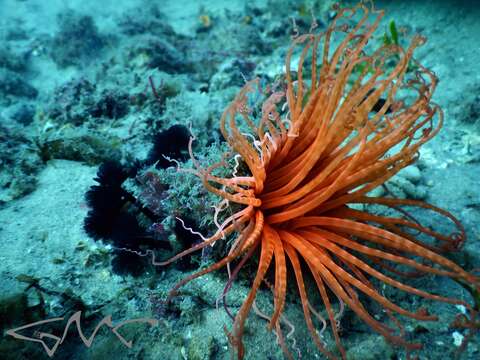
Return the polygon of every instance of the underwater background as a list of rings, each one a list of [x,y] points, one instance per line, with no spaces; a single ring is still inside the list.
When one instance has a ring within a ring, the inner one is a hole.
[[[220,115],[246,81],[258,77],[270,83],[284,72],[284,58],[294,33],[293,18],[301,34],[309,31],[313,16],[321,32],[336,15],[329,0],[192,1],[104,0],[0,0],[0,303],[0,359],[50,359],[42,343],[13,337],[5,331],[46,319],[65,318],[23,331],[36,341],[39,330],[62,337],[68,318],[81,310],[81,327],[87,339],[104,317],[111,315],[114,325],[126,320],[143,319],[123,326],[119,331],[125,340],[133,342],[130,348],[106,326],[101,328],[87,347],[73,324],[52,356],[58,359],[230,359],[230,352],[223,326],[230,327],[232,321],[217,300],[229,278],[225,269],[202,277],[188,284],[173,304],[165,305],[163,300],[176,281],[226,254],[222,243],[163,267],[152,266],[145,251],[152,251],[163,260],[202,241],[196,233],[211,234],[216,230],[213,207],[219,199],[206,191],[198,178],[177,170],[176,162],[186,169],[192,165],[187,149],[191,132],[197,136],[192,148],[202,165],[217,162],[228,148],[218,129]],[[375,7],[387,11],[373,39],[381,43],[395,36],[404,47],[415,33],[423,34],[429,41],[416,51],[416,58],[441,79],[433,98],[445,112],[445,123],[438,136],[421,148],[420,160],[388,181],[389,191],[401,198],[424,200],[454,213],[466,229],[467,240],[460,252],[447,255],[470,272],[480,266],[480,1],[383,1],[375,1]],[[467,332],[450,326],[462,308],[416,298],[392,289],[388,296],[401,304],[422,300],[430,312],[439,315],[439,322],[404,321],[405,331],[425,345],[416,355],[421,359],[452,359]],[[341,333],[348,359],[405,359],[405,352],[389,344],[347,310],[343,318]],[[251,312],[245,333],[246,359],[281,359],[285,358],[264,318]],[[294,324],[294,332],[286,339],[297,359],[322,359],[308,334],[298,300],[289,296],[284,315]],[[452,280],[427,277],[414,280],[430,291],[471,300],[468,293]],[[228,294],[228,306],[236,312],[247,294],[256,269],[254,265],[243,271]],[[458,357],[462,359],[480,359],[480,335],[475,334]],[[257,303],[261,309],[271,307],[268,288],[258,294]],[[56,338],[43,338],[51,349]],[[328,333],[327,346],[336,345]],[[346,7],[357,2],[344,1]]]

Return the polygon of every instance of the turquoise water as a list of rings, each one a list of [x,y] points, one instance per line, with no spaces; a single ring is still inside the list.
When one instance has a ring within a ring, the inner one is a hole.
[[[221,114],[248,79],[260,78],[261,85],[282,84],[285,57],[293,35],[307,33],[315,22],[314,32],[324,31],[337,14],[330,1],[146,1],[78,1],[0,0],[0,326],[2,330],[0,359],[45,359],[58,340],[51,357],[63,359],[229,359],[231,350],[224,328],[230,330],[233,322],[219,301],[230,276],[224,268],[193,281],[167,306],[163,300],[177,281],[227,255],[233,239],[228,238],[166,266],[152,266],[152,253],[159,262],[202,241],[217,230],[216,226],[242,207],[223,207],[217,220],[214,207],[220,199],[204,189],[201,181],[186,169],[195,167],[188,152],[189,138],[194,134],[193,153],[203,167],[221,160],[228,147],[219,130]],[[440,79],[432,100],[441,107],[445,116],[441,132],[421,148],[419,161],[388,181],[386,187],[375,190],[373,195],[422,200],[450,211],[464,226],[467,239],[460,250],[445,255],[468,271],[480,268],[480,1],[377,1],[374,6],[386,13],[368,45],[374,48],[390,41],[406,48],[416,33],[428,38],[414,57]],[[413,353],[423,359],[451,359],[470,332],[451,324],[466,308],[417,298],[390,287],[380,287],[390,300],[412,310],[423,306],[440,317],[438,322],[421,322],[400,317],[408,340],[422,342],[424,348]],[[331,294],[334,310],[341,313],[340,333],[348,359],[406,359],[405,350],[391,345],[355,316],[353,310],[340,311],[342,304]],[[303,319],[301,303],[291,277],[282,327],[287,347],[294,358],[321,359]],[[287,359],[262,314],[251,312],[244,331],[245,359]],[[410,279],[408,283],[433,293],[459,298],[473,304],[470,293],[453,280],[428,276]],[[228,292],[226,308],[235,316],[246,297],[257,269],[256,257],[244,268]],[[445,234],[452,230],[445,218],[415,211],[410,215]],[[463,359],[480,359],[479,333],[472,335],[459,357]],[[264,283],[255,302],[263,313],[273,312],[272,293]],[[312,279],[305,280],[314,308],[327,316]],[[322,322],[314,320],[327,349],[339,357],[331,331],[321,332]],[[361,294],[365,305],[377,320],[389,322],[384,310]],[[18,331],[29,339],[19,339],[5,331],[48,319],[58,319]],[[83,340],[73,323],[63,339],[64,330],[79,311]],[[246,166],[230,160],[230,168],[248,176]],[[87,341],[97,325],[107,319],[91,343]],[[118,325],[120,336],[110,329]]]

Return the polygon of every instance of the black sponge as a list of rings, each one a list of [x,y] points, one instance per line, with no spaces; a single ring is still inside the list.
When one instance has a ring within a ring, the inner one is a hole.
[[[155,236],[156,234],[143,228],[137,219],[139,214],[155,223],[160,221],[160,218],[139,204],[136,198],[122,187],[123,182],[128,178],[135,175],[139,167],[138,162],[131,168],[124,167],[118,162],[109,161],[100,166],[95,180],[99,184],[91,186],[85,195],[86,201],[90,209],[84,221],[84,228],[87,234],[96,240],[102,240],[114,246],[114,256],[112,260],[112,270],[118,274],[130,274],[134,276],[140,276],[146,267],[148,259],[139,255],[134,252],[144,253],[145,249],[154,250],[163,249],[172,250],[167,236]]]
[[[100,185],[92,185],[85,195],[86,201],[90,209],[84,222],[84,228],[88,235],[97,240],[109,238],[111,234],[112,227],[118,216],[122,208],[131,197],[121,186],[124,181],[129,177],[129,171],[125,170],[119,162],[109,161],[100,166],[95,179]]]
[[[189,130],[184,125],[173,125],[168,129],[158,133],[154,137],[153,142],[153,146],[148,155],[146,160],[146,164],[149,165],[156,163],[157,168],[165,169],[166,168],[175,165],[163,157],[165,156],[180,161],[185,161],[188,157],[188,146],[190,138]]]

